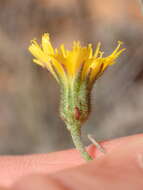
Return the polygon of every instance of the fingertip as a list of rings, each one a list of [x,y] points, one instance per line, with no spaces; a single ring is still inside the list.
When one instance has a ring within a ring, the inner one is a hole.
[[[73,168],[64,170],[50,175],[51,176],[40,174],[42,175],[34,175],[26,177],[22,179],[13,186],[13,190],[40,190],[38,189],[45,190],[65,190],[67,187],[71,189],[95,189],[102,189],[106,186],[106,189],[117,189],[115,190],[122,189],[140,189],[143,185],[142,176],[143,178],[143,135],[135,135],[137,136],[132,136],[115,140],[110,142],[105,142],[102,144],[107,149],[107,153],[101,157],[100,153],[96,149],[92,149],[92,153],[96,154],[96,160],[91,161],[86,164]],[[93,147],[89,145],[88,151]]]
[[[58,172],[54,176],[58,179],[65,182],[66,185],[72,189],[78,189],[78,187],[82,187],[82,189],[105,189],[109,190],[114,189],[118,190],[123,189],[129,190],[134,189],[142,189],[143,185],[143,179],[142,181],[143,175],[143,137],[141,134],[140,136],[128,137],[124,139],[118,139],[115,143],[116,146],[111,146],[109,150],[106,155],[96,159],[88,163],[69,170]]]

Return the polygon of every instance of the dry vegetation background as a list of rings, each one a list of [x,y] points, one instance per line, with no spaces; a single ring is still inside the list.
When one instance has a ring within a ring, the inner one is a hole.
[[[117,40],[123,40],[127,50],[118,61],[119,63],[110,68],[96,84],[92,93],[92,103],[93,107],[91,116],[83,129],[83,140],[88,144],[87,133],[93,134],[97,140],[102,140],[136,133],[143,132],[143,17],[137,0],[40,0],[1,0],[0,3],[0,154],[20,154],[29,153],[48,152],[68,148],[73,146],[69,135],[64,124],[59,117],[59,88],[55,81],[47,71],[32,63],[32,58],[27,49],[30,41],[34,36],[40,40],[42,32],[49,32],[56,47],[63,41],[69,48],[72,40],[80,40],[84,44],[91,43],[95,44],[99,41],[101,41],[106,54],[110,53],[117,44]]]

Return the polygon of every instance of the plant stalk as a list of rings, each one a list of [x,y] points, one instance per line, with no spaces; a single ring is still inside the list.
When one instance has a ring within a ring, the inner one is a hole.
[[[81,140],[81,138],[80,129],[74,127],[70,127],[70,133],[74,144],[76,148],[81,154],[82,156],[86,161],[93,160],[91,156],[89,155],[84,146]]]

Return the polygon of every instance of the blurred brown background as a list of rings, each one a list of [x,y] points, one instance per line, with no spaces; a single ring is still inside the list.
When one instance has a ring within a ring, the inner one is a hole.
[[[1,0],[0,3],[0,154],[17,154],[47,152],[73,147],[72,142],[63,122],[59,119],[59,87],[56,82],[47,71],[32,63],[32,57],[28,51],[27,48],[31,39],[35,37],[40,40],[41,36],[43,32],[50,32],[54,45],[57,46],[63,41],[68,48],[73,40],[79,40],[84,44],[91,43],[95,44],[101,40],[103,49],[106,55],[113,51],[117,44],[117,40],[122,40],[127,50],[113,67],[109,68],[102,78],[97,81],[92,93],[92,113],[88,121],[83,128],[83,139],[88,145],[87,133],[93,134],[97,140],[102,140],[143,132],[143,18],[138,0],[57,0]]]

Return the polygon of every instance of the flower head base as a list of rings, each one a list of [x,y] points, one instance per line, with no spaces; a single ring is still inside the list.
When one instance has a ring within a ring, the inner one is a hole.
[[[122,42],[118,40],[118,45],[111,55],[107,56],[108,57],[103,57],[103,53],[100,49],[101,44],[98,43],[94,53],[91,44],[85,47],[81,46],[79,41],[74,41],[71,51],[66,49],[63,44],[57,49],[54,49],[50,41],[49,34],[45,33],[42,37],[41,47],[36,40],[32,40],[30,47],[29,45],[29,50],[35,58],[33,60],[35,63],[49,70],[55,78],[61,85],[62,92],[61,109],[61,114],[64,119],[66,123],[71,123],[78,120],[80,123],[87,119],[90,109],[90,103],[89,99],[90,95],[90,91],[96,79],[111,65],[115,63],[117,58],[125,49],[121,49]],[[70,117],[70,122],[69,120]]]
[[[120,49],[122,42],[119,41],[118,44],[117,48],[114,50],[112,54],[106,57],[103,57],[103,53],[100,49],[101,44],[99,42],[97,45],[95,52],[93,52],[92,45],[90,44],[86,47],[81,46],[79,41],[75,41],[74,40],[73,45],[71,50],[67,50],[64,46],[63,43],[58,49],[54,49],[50,41],[49,35],[50,34],[46,33],[42,36],[42,41],[41,46],[35,41],[37,40],[32,40],[30,47],[29,45],[29,50],[33,55],[36,58],[32,60],[37,64],[48,69],[59,83],[67,84],[70,85],[77,76],[78,75],[80,82],[82,82],[86,80],[88,80],[88,86],[92,86],[93,82],[107,69],[107,67],[115,63],[117,58],[125,49]],[[80,72],[80,77],[79,75]]]
[[[100,49],[101,44],[99,42],[94,53],[91,44],[85,47],[81,46],[79,41],[74,42],[71,50],[66,49],[63,44],[57,49],[54,49],[50,41],[49,34],[45,33],[42,37],[42,42],[40,47],[36,40],[32,40],[30,47],[29,45],[29,50],[35,58],[32,60],[37,64],[49,70],[61,86],[61,100],[60,113],[62,118],[66,124],[68,129],[70,132],[76,147],[81,153],[86,160],[90,160],[92,159],[86,151],[83,145],[80,140],[80,131],[82,123],[87,120],[87,118],[90,112],[90,93],[93,85],[96,79],[101,76],[104,71],[111,65],[115,63],[120,54],[126,49],[120,49],[122,42],[118,41],[118,45],[111,55],[107,56],[108,57],[103,57],[103,53]]]

